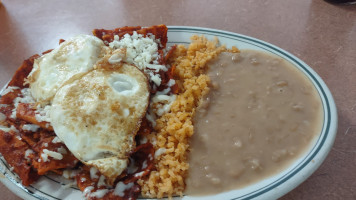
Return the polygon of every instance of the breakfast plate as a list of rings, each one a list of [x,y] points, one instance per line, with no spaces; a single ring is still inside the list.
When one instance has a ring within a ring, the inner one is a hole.
[[[218,38],[220,43],[225,45],[229,48],[235,46],[240,49],[252,49],[270,53],[284,59],[295,67],[307,77],[312,82],[320,97],[322,103],[323,117],[323,121],[322,130],[319,135],[315,137],[305,152],[285,169],[276,174],[254,184],[238,189],[209,196],[209,199],[276,199],[282,196],[296,187],[305,180],[319,167],[326,157],[332,146],[337,132],[337,113],[335,104],[332,96],[326,85],[313,69],[296,57],[285,51],[271,44],[254,38],[239,34],[213,29],[196,27],[168,26],[168,45],[179,44],[189,44],[191,35],[204,35],[209,39]],[[0,180],[14,193],[24,199],[42,199],[55,200],[64,199],[68,200],[73,199],[84,199],[82,192],[69,181],[61,177],[51,174],[43,176],[35,183],[27,187],[22,186],[20,179],[12,171],[3,158],[0,158]],[[206,199],[207,197],[198,197],[184,196],[183,199]]]

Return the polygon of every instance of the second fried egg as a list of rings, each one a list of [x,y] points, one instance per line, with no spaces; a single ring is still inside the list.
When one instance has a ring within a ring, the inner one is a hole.
[[[126,64],[120,64],[112,65],[106,62],[75,81],[60,88],[53,99],[50,115],[51,119],[51,123],[57,136],[63,141],[71,152],[80,160],[85,163],[96,167],[103,174],[109,178],[113,178],[119,175],[127,166],[129,152],[135,147],[135,136],[140,126],[141,120],[146,112],[149,100],[149,89],[147,77],[139,69],[132,65]]]

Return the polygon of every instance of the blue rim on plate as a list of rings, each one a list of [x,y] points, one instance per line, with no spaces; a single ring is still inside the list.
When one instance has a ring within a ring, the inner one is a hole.
[[[213,29],[197,27],[177,26],[168,26],[168,44],[190,44],[190,36],[195,35],[204,35],[210,39],[217,37],[221,43],[227,45],[227,47],[236,46],[240,49],[248,48],[265,51],[276,55],[288,61],[306,75],[313,84],[318,92],[322,103],[324,114],[324,121],[321,133],[315,140],[307,152],[300,157],[291,167],[261,184],[254,184],[246,189],[239,189],[212,196],[211,197],[217,199],[231,199],[235,200],[250,199],[275,199],[282,196],[296,187],[305,180],[319,167],[326,157],[330,150],[334,142],[337,130],[337,110],[331,93],[326,85],[316,72],[310,67],[298,58],[278,47],[258,39],[243,35],[231,32]],[[4,174],[6,178],[0,178],[1,181],[12,191],[23,198],[40,199],[61,199],[51,193],[51,191],[42,191],[40,186],[32,185],[27,188],[21,185],[20,181],[10,170],[3,158],[1,158],[0,167],[0,171]],[[46,176],[44,181],[52,184],[63,185],[58,181],[50,177]],[[74,188],[70,188],[71,192],[81,192]],[[184,198],[191,199],[197,199],[200,197],[189,197],[185,196]],[[72,199],[70,195],[63,199]]]

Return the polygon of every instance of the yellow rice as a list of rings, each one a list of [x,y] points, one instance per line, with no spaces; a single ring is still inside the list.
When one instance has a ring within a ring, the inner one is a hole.
[[[165,114],[156,120],[155,132],[149,136],[150,141],[154,144],[155,150],[162,148],[166,151],[155,159],[155,170],[151,172],[147,180],[140,180],[139,183],[142,188],[142,196],[149,197],[161,198],[166,196],[171,197],[175,195],[182,196],[185,188],[185,179],[187,175],[189,166],[187,158],[189,151],[189,140],[194,132],[193,123],[193,117],[202,97],[206,95],[209,91],[209,78],[206,74],[208,62],[218,56],[221,52],[226,51],[225,46],[219,46],[217,39],[210,41],[203,36],[194,36],[191,38],[192,42],[188,48],[182,44],[178,46],[171,60],[171,64],[176,66],[175,75],[176,82],[179,84],[180,92],[172,105],[170,112]]]

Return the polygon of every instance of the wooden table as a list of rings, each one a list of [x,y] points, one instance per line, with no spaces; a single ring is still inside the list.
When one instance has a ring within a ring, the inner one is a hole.
[[[38,0],[34,1],[20,0],[3,0],[0,10],[0,85],[4,85],[8,81],[22,61],[33,54],[42,52],[56,46],[60,38],[65,39],[81,33],[89,34],[93,28],[113,28],[128,25],[137,25],[148,26],[157,24],[195,26],[205,27],[226,30],[251,36],[274,44],[290,52],[306,62],[323,78],[333,94],[337,105],[339,118],[339,128],[334,146],[325,161],[317,171],[301,185],[286,195],[281,199],[356,199],[356,66],[356,6],[337,6],[326,3],[322,0],[228,0],[224,1],[208,0],[172,0],[104,1],[100,1]],[[0,184],[0,199],[19,199],[4,186]]]

